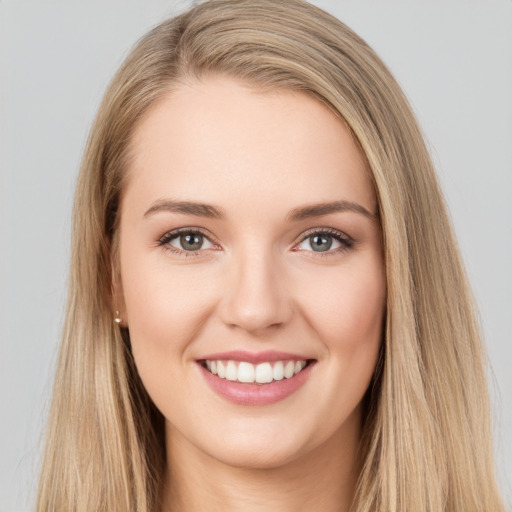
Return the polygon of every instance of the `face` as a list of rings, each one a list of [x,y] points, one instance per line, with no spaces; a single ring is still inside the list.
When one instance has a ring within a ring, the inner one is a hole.
[[[155,104],[136,128],[132,142],[133,155],[122,196],[119,251],[120,287],[117,294],[124,323],[129,329],[134,359],[147,392],[166,419],[167,440],[235,466],[274,467],[310,454],[332,442],[358,442],[361,414],[361,400],[374,372],[380,346],[385,300],[385,283],[376,198],[366,162],[344,123],[310,95],[288,92],[262,92],[226,78],[215,78],[181,87]]]

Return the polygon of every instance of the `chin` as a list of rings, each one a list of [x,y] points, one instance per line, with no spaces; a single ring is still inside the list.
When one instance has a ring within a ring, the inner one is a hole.
[[[215,441],[207,439],[203,448],[205,452],[218,461],[233,467],[257,469],[271,469],[284,466],[300,457],[305,452],[309,450],[306,444],[306,439],[300,439],[285,430],[278,432],[260,432],[260,435],[255,435],[254,429],[250,432],[226,432],[224,436],[217,437]]]
[[[258,469],[265,470],[283,467],[297,459],[300,455],[297,450],[276,450],[276,446],[270,444],[268,450],[254,447],[241,449],[232,449],[224,450],[220,453],[212,454],[218,461],[230,466],[243,469]]]

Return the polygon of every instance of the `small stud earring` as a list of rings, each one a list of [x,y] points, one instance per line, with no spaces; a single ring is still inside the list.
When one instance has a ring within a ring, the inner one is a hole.
[[[114,322],[117,324],[121,324],[122,320],[121,316],[120,318],[120,313],[117,309],[115,312],[116,317],[115,315]]]

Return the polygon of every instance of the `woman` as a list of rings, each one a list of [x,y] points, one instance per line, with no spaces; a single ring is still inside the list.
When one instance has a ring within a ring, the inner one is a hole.
[[[91,133],[78,183],[73,226],[73,252],[68,312],[59,361],[38,500],[38,510],[351,510],[356,511],[503,510],[494,479],[483,351],[470,292],[429,157],[408,104],[386,68],[367,45],[339,21],[301,1],[215,0],[198,6],[150,31],[129,55],[108,90]]]

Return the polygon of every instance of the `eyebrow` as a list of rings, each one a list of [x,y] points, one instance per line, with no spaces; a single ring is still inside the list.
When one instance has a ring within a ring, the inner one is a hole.
[[[197,216],[220,219],[224,219],[226,217],[224,212],[221,208],[208,204],[189,201],[158,200],[145,212],[144,217],[147,217],[159,212],[165,211],[167,212],[187,214]]]
[[[350,201],[340,200],[331,202],[308,205],[292,209],[286,217],[286,221],[298,221],[310,218],[318,217],[332,213],[341,212],[352,212],[364,215],[366,217],[372,220],[377,218],[378,214],[371,212],[360,204]]]
[[[342,200],[330,202],[313,204],[295,208],[288,213],[285,219],[289,222],[294,222],[326,215],[338,212],[352,212],[361,214],[372,220],[376,219],[379,214],[373,213],[358,203]],[[144,217],[148,217],[159,212],[164,212],[179,213],[209,218],[222,219],[226,218],[225,212],[222,208],[209,204],[190,201],[179,201],[166,199],[157,201],[144,213]]]

